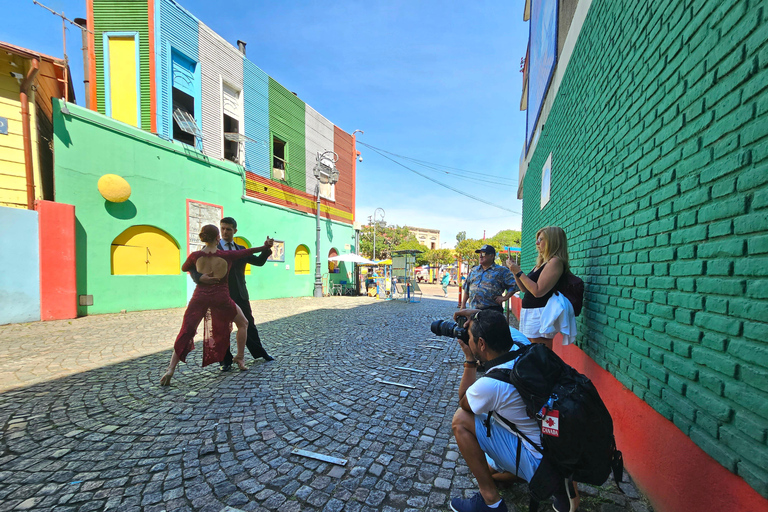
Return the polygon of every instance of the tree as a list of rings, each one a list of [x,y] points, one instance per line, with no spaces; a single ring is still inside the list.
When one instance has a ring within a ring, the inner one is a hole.
[[[457,232],[456,239],[458,243],[459,243],[465,240],[466,240],[466,231],[462,231],[458,233]]]
[[[421,254],[416,254],[415,257],[416,265],[420,266],[428,262],[425,256],[429,250],[426,246],[421,244],[413,236],[397,245],[393,250],[415,250],[422,251]]]
[[[470,266],[477,263],[477,257],[474,251],[478,249],[483,245],[483,240],[469,239],[465,239],[458,243],[455,249],[456,254],[460,257],[463,262],[468,262]]]
[[[401,243],[411,240],[416,241],[415,236],[405,227],[401,227],[396,225],[390,226],[383,223],[377,223],[376,230],[376,253],[374,258],[373,251],[373,247],[374,229],[372,225],[366,225],[362,226],[360,238],[360,254],[371,259],[387,259],[391,257],[392,250]]]
[[[498,257],[501,261],[501,264],[504,264],[508,256],[506,252],[504,252],[504,247],[520,247],[521,241],[521,232],[512,230],[502,230],[486,242],[488,243],[496,248],[498,252]]]
[[[453,263],[454,260],[453,251],[449,249],[433,249],[435,250],[430,250],[425,254],[425,258],[428,262],[431,267],[438,267],[442,265],[447,265]]]

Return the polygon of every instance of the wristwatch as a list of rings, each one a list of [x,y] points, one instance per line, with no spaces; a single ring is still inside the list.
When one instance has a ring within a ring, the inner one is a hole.
[[[514,275],[516,276],[514,277],[518,278],[525,273],[522,270],[520,271]]]

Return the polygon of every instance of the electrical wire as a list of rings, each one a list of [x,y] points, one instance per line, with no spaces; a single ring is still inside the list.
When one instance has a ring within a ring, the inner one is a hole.
[[[369,145],[361,143],[381,156],[406,169],[445,188],[446,188],[466,197],[496,208],[518,215],[522,215],[522,213],[490,202],[462,191],[456,188],[452,187],[407,166],[380,151],[379,149]]]
[[[376,151],[390,155],[397,158],[410,161],[439,172],[463,177],[467,177],[497,185],[505,186],[513,186],[517,188],[514,184],[514,180],[509,178],[470,171],[458,168],[405,156],[382,149],[360,141],[355,141],[359,144]],[[499,180],[511,182],[510,185],[499,183]],[[444,170],[449,169],[456,171],[461,171],[458,173]],[[490,181],[488,178],[494,178]]]

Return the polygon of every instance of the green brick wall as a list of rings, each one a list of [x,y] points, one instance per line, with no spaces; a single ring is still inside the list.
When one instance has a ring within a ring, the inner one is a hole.
[[[741,477],[764,496],[768,496],[768,444],[768,137],[768,11],[764,2],[729,0],[594,1],[588,14],[524,180],[523,267],[532,269],[535,257],[534,238],[537,228],[558,224],[567,232],[573,270],[587,282],[585,310],[579,321],[579,345],[602,367],[673,423],[722,465]],[[553,158],[551,201],[540,210],[541,169],[551,151]]]

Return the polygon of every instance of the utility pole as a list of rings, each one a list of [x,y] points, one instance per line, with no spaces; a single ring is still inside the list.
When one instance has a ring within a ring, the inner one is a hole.
[[[52,14],[61,18],[62,22],[63,51],[64,67],[63,76],[65,95],[65,101],[69,102],[69,89],[68,84],[69,80],[68,73],[68,59],[66,45],[66,23],[69,22],[71,24],[88,33],[93,33],[82,25],[66,17],[63,11],[59,13],[37,1],[38,0],[33,0],[33,4],[37,5],[51,12]],[[85,41],[86,37],[83,37],[83,41]],[[86,97],[88,95],[86,87]]]

